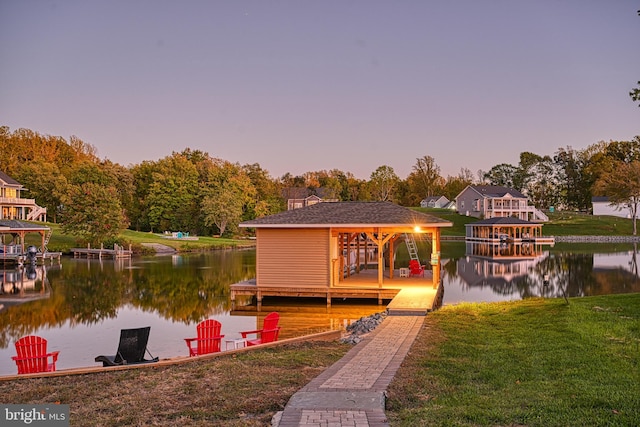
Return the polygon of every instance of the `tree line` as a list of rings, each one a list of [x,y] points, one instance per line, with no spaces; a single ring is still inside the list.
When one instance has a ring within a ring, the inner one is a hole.
[[[417,206],[425,197],[442,195],[452,200],[469,184],[503,185],[522,192],[538,207],[585,211],[590,209],[592,195],[606,195],[617,203],[637,208],[640,197],[640,135],[629,141],[599,142],[579,151],[570,147],[560,148],[552,156],[523,152],[517,165],[499,164],[486,171],[478,170],[475,174],[463,167],[456,176],[443,177],[435,159],[428,155],[417,158],[407,178],[400,178],[390,166],[382,165],[372,172],[368,180],[358,179],[351,173],[335,169],[307,172],[299,176],[288,174],[275,178],[257,163],[242,165],[213,157],[205,152],[188,148],[155,161],[147,161],[126,167],[98,157],[95,147],[73,136],[67,140],[58,136],[44,135],[28,129],[11,130],[3,125],[0,129],[0,169],[26,187],[25,197],[33,198],[47,209],[49,220],[62,225],[64,231],[92,243],[110,243],[125,228],[150,232],[181,231],[199,235],[233,235],[241,221],[276,213],[286,209],[287,199],[316,194],[323,198],[345,201],[390,201],[405,206]]]

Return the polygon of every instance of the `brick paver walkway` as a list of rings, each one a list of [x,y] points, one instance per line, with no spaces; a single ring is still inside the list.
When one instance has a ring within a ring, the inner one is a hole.
[[[423,324],[424,316],[388,316],[376,329],[355,346],[341,359],[292,396],[283,412],[274,417],[273,425],[280,427],[292,427],[297,426],[314,427],[343,426],[366,427],[389,426],[385,414],[385,392]]]

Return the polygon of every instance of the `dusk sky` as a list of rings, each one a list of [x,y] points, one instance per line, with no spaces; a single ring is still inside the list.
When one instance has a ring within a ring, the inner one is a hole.
[[[381,165],[391,166],[399,177],[405,179],[420,156],[433,156],[445,177],[466,168],[475,173],[501,163],[517,165],[522,151],[551,156],[561,147],[583,148],[600,141],[628,141],[640,133],[640,109],[628,95],[640,79],[640,0],[520,0],[312,1],[145,1],[141,0],[75,1],[0,0],[0,124],[66,138],[74,135],[97,148],[98,156],[125,165],[160,159],[188,147],[236,163],[259,164],[273,176],[336,168],[366,180]]]

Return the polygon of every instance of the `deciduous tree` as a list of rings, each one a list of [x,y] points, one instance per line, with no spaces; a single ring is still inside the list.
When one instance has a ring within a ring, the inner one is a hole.
[[[65,205],[61,215],[63,220],[62,228],[65,233],[78,236],[86,241],[96,245],[117,237],[121,230],[127,227],[115,186],[107,187],[94,183],[88,182],[83,184],[71,186],[68,196],[68,201]]]
[[[621,162],[617,162],[613,170],[605,172],[596,183],[596,190],[601,194],[607,196],[612,204],[628,207],[631,213],[633,224],[633,235],[637,235],[637,229],[636,222],[638,210],[638,206],[640,203],[640,160],[635,160],[629,163]]]
[[[178,152],[160,160],[156,165],[152,174],[152,181],[147,199],[149,223],[152,228],[162,231],[191,231],[197,221],[193,214],[193,205],[198,192],[198,172],[194,164]]]
[[[393,201],[394,199],[396,189],[400,180],[398,176],[395,173],[393,168],[386,165],[384,165],[379,167],[371,174],[369,184],[373,198],[378,201]]]

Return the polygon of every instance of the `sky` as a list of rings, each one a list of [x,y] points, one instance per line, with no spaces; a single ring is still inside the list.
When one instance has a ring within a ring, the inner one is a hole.
[[[517,165],[521,151],[551,156],[561,148],[583,149],[600,141],[628,141],[640,133],[640,109],[628,95],[640,79],[640,0],[393,0],[254,1],[78,0],[0,0],[0,125],[68,138],[73,135],[96,147],[98,156],[126,166],[157,160],[189,148],[241,165],[257,163],[275,178],[285,174],[300,175],[309,171],[338,169],[366,180],[380,166],[390,166],[401,179],[407,178],[419,157],[432,156],[444,177],[458,175],[463,167],[475,174],[502,163]]]

